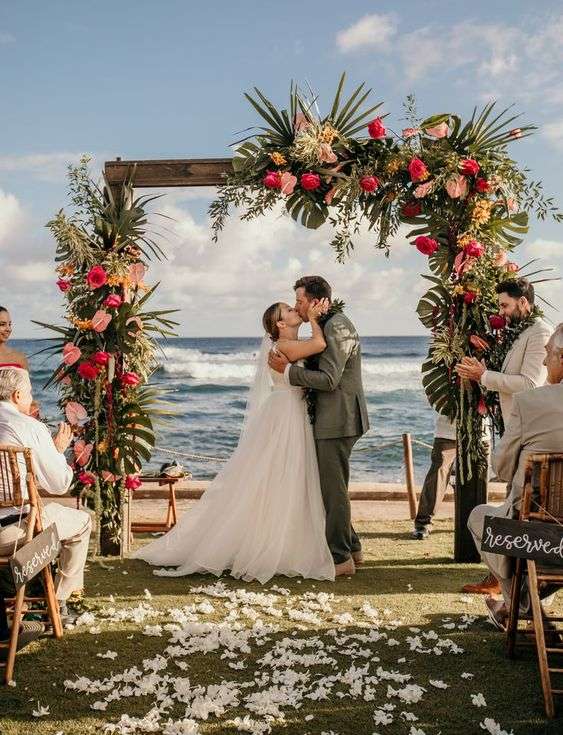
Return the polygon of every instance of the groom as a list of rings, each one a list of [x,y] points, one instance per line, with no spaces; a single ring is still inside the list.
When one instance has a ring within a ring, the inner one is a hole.
[[[269,357],[269,366],[285,375],[285,379],[292,385],[313,389],[316,403],[314,430],[322,493],[326,514],[326,527],[327,539],[334,561],[336,575],[351,575],[363,560],[360,541],[351,524],[351,511],[348,490],[350,454],[355,443],[369,428],[366,404],[362,385],[360,344],[358,335],[351,321],[341,312],[330,312],[323,329],[327,347],[319,357],[318,369],[310,369],[290,364],[284,355],[272,352]],[[308,320],[307,313],[310,304],[315,304],[323,298],[332,302],[332,290],[327,281],[319,276],[305,276],[297,281],[294,287],[296,298],[295,308],[304,322]]]

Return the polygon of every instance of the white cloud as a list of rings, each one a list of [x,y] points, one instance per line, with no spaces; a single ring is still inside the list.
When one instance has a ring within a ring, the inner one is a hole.
[[[42,283],[53,282],[56,280],[54,267],[54,263],[50,261],[32,261],[22,264],[7,264],[4,269],[7,277],[22,284],[31,283]]]
[[[547,137],[549,141],[559,148],[563,148],[563,119],[549,123],[543,126],[542,130],[543,134]]]
[[[21,205],[17,198],[12,194],[6,193],[0,189],[0,246],[9,239],[21,225],[24,219]]]
[[[558,258],[563,259],[563,241],[547,240],[542,238],[538,238],[525,246],[526,255],[532,258]],[[548,267],[549,263],[545,266]]]
[[[18,155],[10,155],[0,156],[0,172],[22,172],[30,175],[37,179],[45,181],[60,181],[65,179],[68,165],[77,163],[84,153],[72,152],[54,152],[45,153]],[[95,168],[95,157],[92,157],[90,167]]]
[[[1,31],[0,32],[0,45],[6,45],[10,44],[15,43],[15,37],[11,34],[7,32]]]
[[[396,33],[396,28],[397,24],[394,16],[386,14],[371,14],[363,17],[351,26],[339,32],[336,37],[336,42],[340,51],[345,53],[367,48],[378,49],[382,49],[387,47],[390,40]]]

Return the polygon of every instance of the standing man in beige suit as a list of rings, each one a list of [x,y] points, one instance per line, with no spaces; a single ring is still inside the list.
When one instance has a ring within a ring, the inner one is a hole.
[[[467,523],[478,549],[480,549],[485,516],[518,517],[524,485],[525,470],[528,457],[534,453],[561,452],[563,445],[563,323],[560,323],[546,345],[544,365],[547,369],[549,384],[514,396],[511,415],[493,460],[493,465],[499,477],[508,482],[508,498],[501,506],[483,504],[474,508]],[[492,597],[485,599],[491,619],[501,628],[506,618],[510,600],[512,575],[511,559],[502,555],[481,552],[482,559],[499,583],[504,601],[499,601]],[[521,601],[522,614],[528,612],[529,600],[527,589],[523,589]]]
[[[461,378],[478,382],[489,391],[498,391],[502,418],[505,426],[511,415],[513,399],[516,393],[531,390],[545,384],[547,373],[544,363],[545,347],[552,330],[538,317],[518,335],[505,357],[500,371],[488,370],[484,361],[480,361],[473,357],[464,357],[455,369]],[[517,278],[499,283],[496,290],[498,295],[500,315],[504,317],[511,327],[528,320],[533,310],[535,297],[533,285],[525,278]],[[497,594],[501,591],[497,580],[493,575],[489,575],[479,583],[465,585],[462,590],[467,593],[488,594]]]

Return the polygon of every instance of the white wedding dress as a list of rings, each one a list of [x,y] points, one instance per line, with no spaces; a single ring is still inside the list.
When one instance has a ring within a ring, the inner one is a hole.
[[[197,573],[219,574],[228,569],[233,577],[265,583],[275,575],[298,576],[320,580],[335,580],[334,565],[325,537],[325,520],[313,434],[301,388],[286,385],[283,375],[268,369],[267,356],[272,341],[265,339],[260,352],[256,378],[250,393],[246,419],[236,450],[193,508],[186,511],[172,530],[137,551],[133,556],[151,564],[176,568],[154,570],[155,575],[179,576]]]

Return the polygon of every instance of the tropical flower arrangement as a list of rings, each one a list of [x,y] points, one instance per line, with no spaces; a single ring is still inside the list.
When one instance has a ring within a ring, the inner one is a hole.
[[[438,411],[457,421],[457,431],[467,464],[459,468],[461,479],[470,478],[474,466],[485,467],[486,458],[482,438],[482,423],[488,409],[480,387],[458,381],[453,367],[465,355],[483,356],[487,349],[508,347],[498,320],[496,286],[500,281],[525,273],[509,256],[527,231],[530,211],[541,219],[549,215],[562,222],[563,216],[544,193],[540,182],[530,180],[509,155],[508,146],[530,135],[536,127],[529,125],[514,126],[517,118],[509,109],[498,112],[493,101],[464,123],[458,115],[446,113],[419,120],[413,98],[407,99],[408,126],[398,134],[387,128],[380,104],[365,106],[371,92],[362,84],[344,101],[342,75],[328,115],[319,114],[316,98],[310,99],[291,84],[289,108],[280,110],[259,90],[245,96],[266,124],[235,144],[232,173],[227,176],[209,210],[216,241],[232,205],[243,208],[242,219],[255,219],[282,201],[291,217],[312,229],[328,222],[335,228],[331,243],[341,261],[353,250],[353,239],[364,222],[374,234],[374,246],[390,254],[390,239],[403,224],[414,250],[427,257],[431,274],[424,276],[432,285],[418,305],[418,316],[432,334],[428,358],[423,366],[423,384],[430,402]],[[533,277],[539,270],[525,274]]]
[[[99,519],[98,548],[104,553],[117,553],[120,547],[121,513],[125,490],[134,490],[141,484],[138,476],[143,461],[149,460],[154,442],[154,417],[162,408],[158,401],[159,390],[145,384],[157,365],[155,335],[172,336],[175,323],[168,318],[172,310],[150,311],[145,306],[159,284],[149,287],[145,282],[150,257],[163,257],[162,249],[147,235],[145,207],[154,197],[134,198],[131,183],[127,182],[118,196],[107,187],[101,189],[89,178],[87,157],[77,167],[69,167],[70,193],[75,212],[68,217],[62,210],[47,224],[57,242],[57,286],[65,297],[67,326],[38,323],[57,333],[47,351],[60,355],[60,362],[49,381],[60,388],[60,406],[73,430],[72,463],[74,471],[73,491],[77,494],[86,491],[93,499]]]

